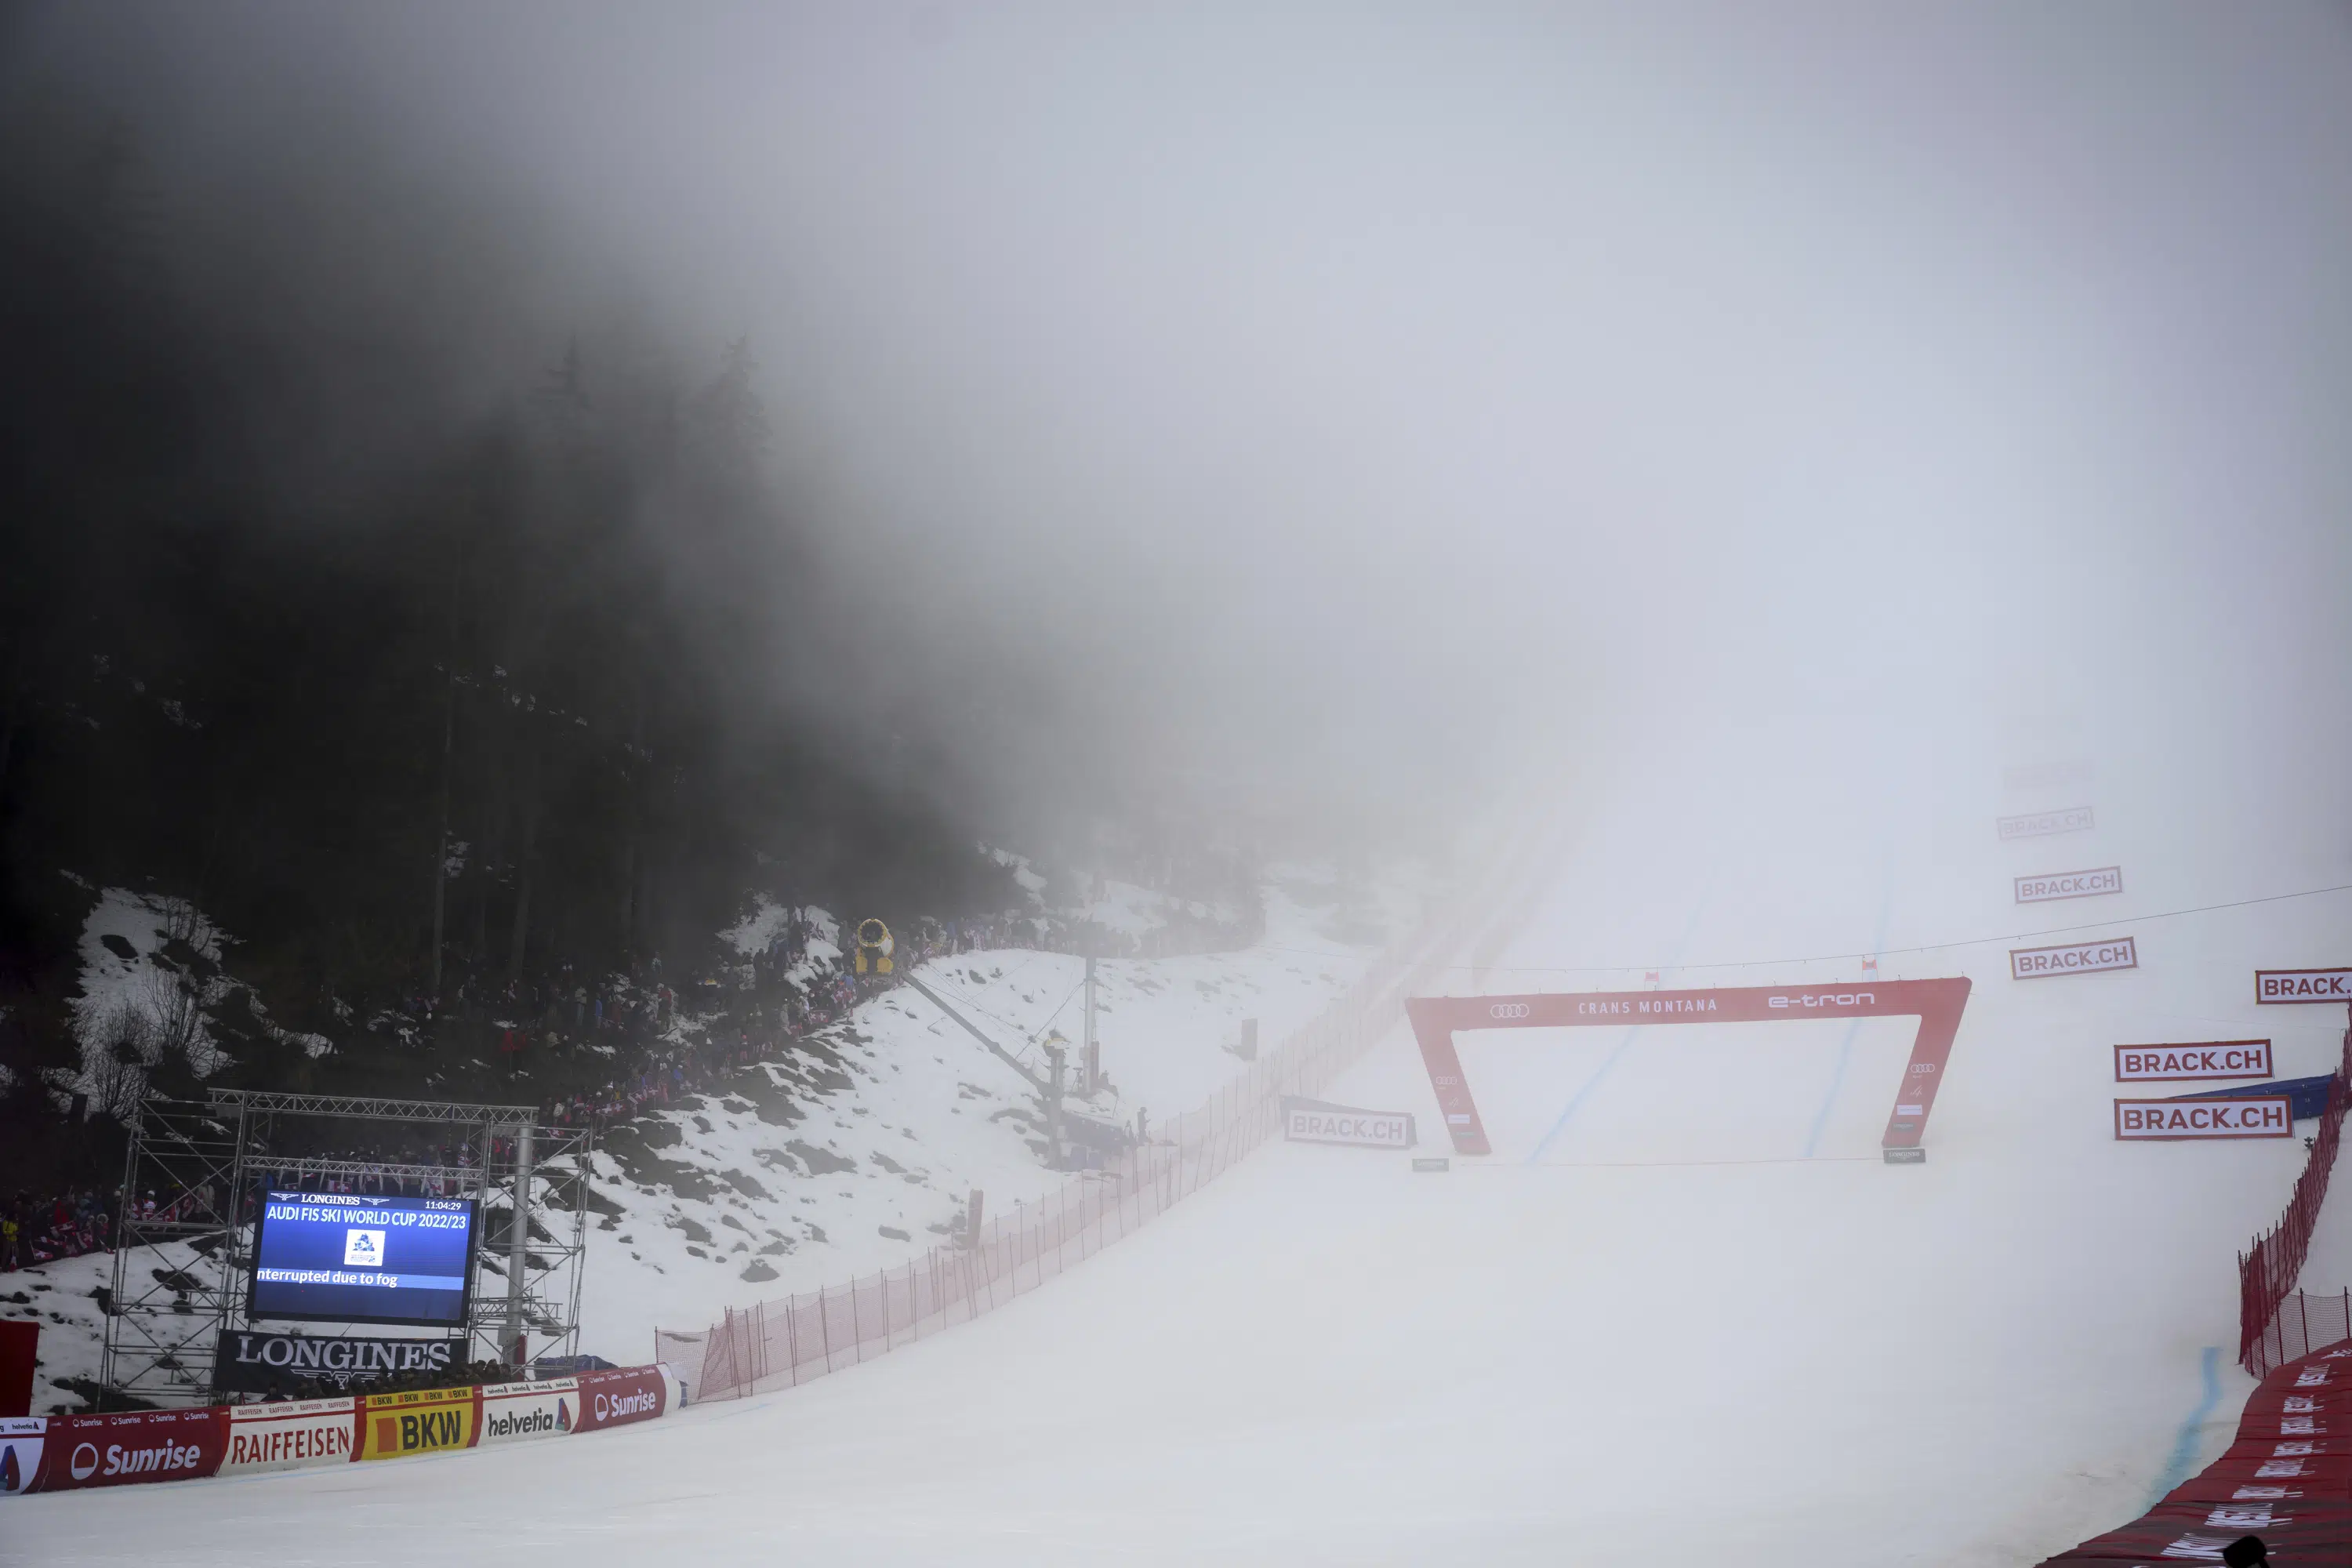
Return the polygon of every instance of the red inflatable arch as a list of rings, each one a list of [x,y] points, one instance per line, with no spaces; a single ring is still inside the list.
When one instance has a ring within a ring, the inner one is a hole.
[[[1761,986],[1694,990],[1412,998],[1404,1004],[1455,1151],[1468,1156],[1492,1152],[1461,1065],[1454,1037],[1464,1030],[1601,1026],[1782,1021],[1791,1019],[1916,1016],[1920,1025],[1882,1142],[1887,1163],[1923,1162],[1922,1134],[1943,1077],[1970,987],[1967,977],[1871,982],[1831,987]]]

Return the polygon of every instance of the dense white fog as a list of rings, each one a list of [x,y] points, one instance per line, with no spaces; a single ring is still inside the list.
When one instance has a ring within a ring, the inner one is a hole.
[[[709,347],[748,335],[776,416],[775,471],[814,541],[906,654],[885,679],[937,695],[930,720],[1016,783],[1044,752],[1065,767],[1307,798],[1454,796],[1497,757],[1622,713],[1835,710],[1895,726],[1959,705],[1993,720],[2077,718],[2312,778],[2338,761],[2347,617],[2338,610],[2352,464],[2336,433],[2351,354],[2352,173],[2328,152],[2352,137],[2352,29],[2333,7],[1409,7],[761,6],[333,10],[249,5],[224,14],[57,8],[17,23],[20,73],[93,86],[240,228],[262,200],[299,199],[320,145],[362,144],[391,193],[452,192],[451,243],[498,248],[501,223],[529,230],[530,329],[607,337],[634,319]],[[435,256],[406,236],[375,298],[412,305]],[[962,654],[982,650],[993,689],[965,690]],[[971,700],[1016,724],[955,726]]]

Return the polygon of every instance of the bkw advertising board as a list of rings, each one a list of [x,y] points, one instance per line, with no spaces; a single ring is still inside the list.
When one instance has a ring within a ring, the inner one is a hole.
[[[358,1445],[354,1458],[364,1461],[467,1447],[474,1444],[480,1401],[479,1388],[421,1390],[361,1396]]]

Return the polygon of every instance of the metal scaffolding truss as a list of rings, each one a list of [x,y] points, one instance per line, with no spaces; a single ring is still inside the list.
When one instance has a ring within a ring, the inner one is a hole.
[[[100,1375],[103,1397],[161,1405],[212,1403],[215,1359],[225,1330],[247,1321],[255,1215],[268,1187],[425,1194],[473,1197],[480,1212],[472,1262],[473,1287],[464,1359],[516,1359],[529,1343],[550,1354],[576,1352],[593,1140],[585,1129],[539,1129],[534,1108],[215,1089],[201,1102],[149,1096],[131,1118]],[[472,1161],[456,1165],[306,1155],[286,1148],[289,1123],[339,1119],[463,1130],[471,1142]]]
[[[509,1125],[533,1121],[537,1109],[528,1106],[431,1102],[377,1097],[361,1097],[215,1089],[208,1091],[211,1105],[233,1112],[239,1107],[251,1113],[374,1120],[411,1122],[445,1122]]]

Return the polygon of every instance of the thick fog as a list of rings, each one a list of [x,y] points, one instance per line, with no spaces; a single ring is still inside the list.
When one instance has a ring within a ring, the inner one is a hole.
[[[705,363],[747,339],[773,428],[769,477],[835,627],[856,626],[855,671],[804,659],[759,679],[944,756],[955,775],[1009,801],[1076,787],[1381,814],[1462,798],[1492,774],[1644,723],[1829,712],[1895,730],[1951,722],[2014,738],[2012,763],[2073,757],[2086,727],[2309,781],[2343,765],[2352,494],[2352,24],[2325,6],[36,6],[10,25],[11,90],[101,109],[133,132],[161,200],[197,221],[188,268],[235,310],[290,296],[309,313],[278,335],[395,347],[436,397],[506,397],[563,349]],[[396,427],[352,461],[393,461]]]

